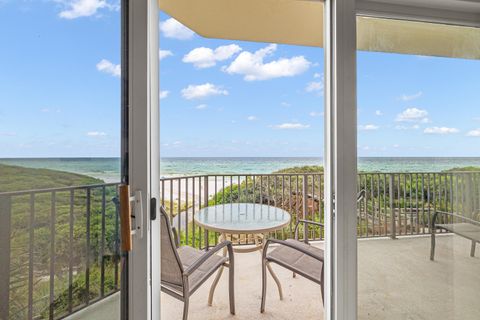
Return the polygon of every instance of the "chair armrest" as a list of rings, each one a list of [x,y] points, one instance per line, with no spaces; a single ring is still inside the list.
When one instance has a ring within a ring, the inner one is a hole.
[[[434,232],[436,227],[435,225],[439,214],[443,215],[447,215],[452,217],[457,218],[475,225],[480,226],[480,222],[463,216],[453,213],[446,212],[442,211],[436,211],[433,216],[431,224],[432,232]]]
[[[176,248],[179,248],[180,247],[180,243],[179,238],[177,231],[175,227],[172,227],[172,231],[174,238],[174,240]]]
[[[229,241],[223,241],[214,247],[204,254],[191,265],[184,271],[184,276],[189,276],[205,262],[212,256],[225,247],[227,247],[229,260],[230,263],[233,264],[233,250],[232,243]]]
[[[321,223],[309,220],[301,219],[299,219],[296,224],[295,227],[294,232],[295,240],[298,240],[298,230],[300,223],[306,224],[305,225],[305,227],[310,224],[313,225],[320,226],[318,227],[324,228],[324,225]],[[308,241],[307,238],[306,240]]]
[[[265,260],[268,249],[269,245],[272,243],[283,245],[289,247],[298,251],[302,253],[320,261],[324,261],[324,258],[317,255],[305,249],[290,242],[284,241],[285,240],[273,239],[268,239],[264,247],[262,255]]]

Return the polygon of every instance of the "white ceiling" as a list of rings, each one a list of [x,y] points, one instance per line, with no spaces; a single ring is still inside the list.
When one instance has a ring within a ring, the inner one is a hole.
[[[373,2],[405,6],[409,6],[442,10],[447,10],[452,11],[474,13],[480,13],[480,0],[373,0],[369,2]]]

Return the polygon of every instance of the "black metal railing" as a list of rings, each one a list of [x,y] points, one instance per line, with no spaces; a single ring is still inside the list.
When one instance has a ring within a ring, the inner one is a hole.
[[[118,209],[111,200],[117,196],[117,183],[12,192],[0,193],[0,238],[1,243],[0,282],[1,286],[0,319],[60,319],[119,290],[119,228]]]
[[[0,319],[60,319],[119,291],[119,228],[117,191],[118,183],[0,193],[0,297]],[[161,203],[169,213],[172,224],[179,232],[182,244],[202,248],[217,244],[218,234],[210,234],[195,224],[193,217],[201,209],[208,206],[226,203],[255,202],[280,207],[292,214],[291,225],[269,236],[282,239],[293,236],[293,227],[298,219],[306,219],[323,222],[324,216],[324,177],[322,173],[286,174],[241,174],[185,176],[161,179],[160,184]],[[463,216],[477,220],[480,216],[480,172],[444,172],[438,173],[359,173],[357,183],[358,196],[357,219],[357,234],[359,238],[390,237],[429,234],[431,218],[436,211],[454,212]],[[324,234],[317,230],[308,229],[298,234],[317,240],[323,239]],[[253,244],[253,237],[235,237],[236,245]]]
[[[281,231],[271,234],[272,237],[283,238],[292,237],[293,227],[298,219],[303,218],[323,222],[324,216],[323,194],[324,190],[323,173],[308,173],[306,174],[251,174],[186,176],[161,179],[161,196],[162,202],[170,216],[172,223],[180,233],[182,243],[201,248],[207,247],[217,242],[217,234],[210,235],[204,230],[195,224],[193,217],[199,210],[207,206],[225,203],[251,202],[268,204],[283,208],[292,214],[291,225]],[[443,172],[441,173],[358,173],[357,188],[359,195],[357,213],[357,234],[358,238],[387,237],[396,238],[397,236],[426,234],[430,232],[429,228],[432,215],[437,210],[460,213],[477,219],[480,212],[480,172]],[[316,240],[323,238],[323,233],[313,230],[308,230],[308,238]],[[238,238],[237,244],[252,244],[252,238]]]

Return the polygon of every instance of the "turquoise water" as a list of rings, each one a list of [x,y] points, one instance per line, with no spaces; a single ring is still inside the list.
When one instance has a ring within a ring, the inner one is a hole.
[[[301,158],[163,158],[160,164],[162,177],[204,174],[233,174],[270,173],[274,171],[295,166],[318,165],[324,164],[322,158],[313,158],[303,157]],[[101,179],[107,182],[116,182],[120,180],[120,158],[30,158],[28,159],[0,159],[0,163],[35,168],[44,168],[72,172],[87,175]],[[360,171],[389,172],[435,172],[460,167],[473,166],[480,167],[480,158],[359,158],[358,165]]]

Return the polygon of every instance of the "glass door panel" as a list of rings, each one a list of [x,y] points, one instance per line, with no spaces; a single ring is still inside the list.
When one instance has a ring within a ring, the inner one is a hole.
[[[87,6],[84,1],[0,1],[0,38],[3,46],[0,52],[0,206],[0,319],[57,319],[70,315],[74,318],[87,318],[118,319],[120,312],[119,302],[120,278],[119,253],[119,228],[117,190],[120,177],[120,7],[112,2],[100,1],[98,6]]]
[[[478,108],[477,104],[480,86],[480,63],[477,49],[480,42],[480,29],[427,23],[358,17],[358,49],[378,52],[358,52],[358,195],[357,199],[358,263],[358,319],[477,319],[480,309],[477,302],[480,285],[480,260],[474,246],[480,239],[480,169]]]

